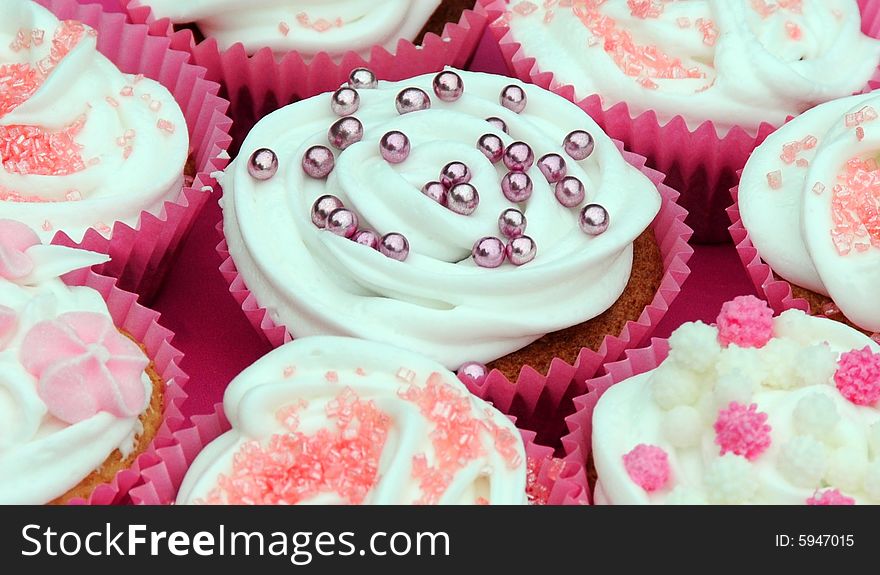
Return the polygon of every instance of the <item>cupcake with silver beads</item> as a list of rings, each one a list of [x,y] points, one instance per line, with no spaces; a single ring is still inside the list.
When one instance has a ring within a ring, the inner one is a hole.
[[[628,163],[614,142],[580,109],[552,93],[499,76],[449,70],[396,82],[378,82],[370,70],[358,69],[340,89],[290,105],[264,118],[248,135],[236,160],[220,179],[223,190],[223,229],[231,260],[223,267],[252,320],[274,338],[273,326],[284,326],[282,340],[313,335],[349,336],[398,345],[479,379],[493,366],[514,379],[525,364],[545,372],[555,357],[573,364],[584,347],[597,349],[606,334],[617,335],[652,302],[665,269],[652,225],[663,203],[655,182]]]

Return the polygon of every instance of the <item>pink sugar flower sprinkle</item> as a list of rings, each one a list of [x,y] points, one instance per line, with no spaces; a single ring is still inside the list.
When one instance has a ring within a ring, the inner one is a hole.
[[[666,451],[655,445],[639,444],[629,452],[623,455],[624,466],[630,478],[647,492],[657,491],[665,486],[670,478],[670,467]]]
[[[846,496],[836,489],[829,489],[821,492],[818,489],[811,497],[806,500],[806,505],[811,506],[840,505],[855,505],[855,499]]]
[[[870,347],[866,346],[860,350],[854,350],[841,354],[834,377],[835,383],[842,396],[854,404],[864,406],[874,406],[880,399],[880,354],[873,353]]]
[[[767,173],[767,179],[769,187],[774,190],[779,190],[782,186],[782,175],[780,170],[776,170]]]
[[[718,336],[719,341],[724,347],[734,343],[740,347],[747,347],[762,348],[773,336],[773,313],[766,302],[754,296],[739,296],[723,305],[717,318]]]
[[[718,417],[713,427],[716,433],[716,442],[721,448],[720,455],[730,452],[742,456],[751,461],[763,453],[771,445],[771,427],[766,422],[769,415],[757,411],[757,405],[753,403],[747,407],[737,402],[731,402],[728,408],[720,410]]]

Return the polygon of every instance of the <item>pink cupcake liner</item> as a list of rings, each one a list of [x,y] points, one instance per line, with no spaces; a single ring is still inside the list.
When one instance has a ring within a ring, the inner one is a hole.
[[[174,443],[156,450],[156,455],[148,466],[142,466],[142,483],[130,490],[131,503],[142,505],[168,505],[174,503],[180,486],[195,456],[208,444],[231,428],[223,412],[222,404],[216,404],[214,414],[192,417],[192,426],[177,430],[173,435]],[[590,502],[584,466],[575,462],[557,459],[553,455],[553,449],[536,443],[534,431],[521,431],[529,461],[529,493],[546,505],[585,505]]]
[[[657,187],[663,199],[660,211],[651,226],[663,259],[664,274],[654,299],[642,312],[638,320],[628,322],[620,334],[607,334],[598,350],[583,348],[573,365],[556,357],[545,375],[528,365],[522,367],[516,382],[509,381],[501,372],[494,370],[478,385],[472,386],[471,391],[480,397],[492,401],[504,412],[517,417],[521,428],[536,431],[538,442],[555,447],[565,430],[562,417],[573,409],[570,399],[585,392],[584,383],[603,363],[619,359],[626,349],[638,347],[647,340],[681,290],[681,286],[690,273],[687,263],[694,251],[687,243],[692,232],[684,222],[687,212],[675,202],[679,193],[663,184],[663,175],[645,166],[645,158],[623,150],[622,144],[616,142],[626,160],[645,174]],[[220,270],[230,287],[230,292],[256,330],[275,348],[294,339],[285,326],[276,324],[250,291],[231,257],[223,234],[221,221],[216,228],[222,239],[216,248],[223,261]]]
[[[735,203],[726,210],[732,224],[729,228],[729,232],[734,242],[738,254],[749,275],[758,293],[762,294],[776,314],[789,309],[798,309],[811,314],[810,305],[805,299],[795,297],[790,283],[775,276],[770,266],[761,259],[746,230],[741,219],[738,203],[738,185],[729,191]]]
[[[127,24],[125,14],[104,12],[99,4],[82,5],[73,0],[36,0],[61,18],[79,20],[98,30],[98,49],[125,73],[140,73],[160,82],[171,91],[185,115],[190,136],[190,149],[198,171],[192,183],[186,183],[176,201],[166,201],[158,213],[142,212],[135,228],[118,221],[112,227],[111,240],[105,237],[95,229],[88,230],[81,242],[75,242],[62,231],[55,235],[53,243],[109,254],[113,260],[94,269],[99,273],[118,278],[120,287],[148,299],[157,291],[181,244],[211,193],[213,181],[209,174],[223,169],[228,161],[223,153],[229,146],[231,121],[225,114],[229,103],[218,96],[219,85],[204,79],[205,69],[185,63],[190,56],[184,52],[169,50],[170,40],[150,36],[147,27]]]
[[[170,37],[172,48],[192,53],[193,63],[208,69],[207,78],[222,84],[236,122],[234,127],[235,149],[258,120],[269,113],[292,102],[336,89],[348,80],[351,70],[360,67],[370,68],[380,79],[395,81],[426,73],[440,71],[446,66],[464,67],[473,54],[486,26],[486,17],[483,11],[465,10],[457,23],[448,23],[440,36],[429,32],[420,46],[401,38],[394,53],[375,45],[367,59],[354,52],[347,52],[338,63],[328,53],[321,53],[306,61],[298,52],[289,52],[279,60],[268,47],[249,57],[240,43],[222,51],[213,37],[197,43],[190,29],[175,31],[169,19],[156,19],[149,7],[132,6],[134,0],[118,0],[132,22],[148,24],[152,34]]]
[[[478,0],[487,15],[490,29],[512,74],[525,81],[539,85],[574,102],[587,112],[613,138],[623,141],[628,149],[647,158],[650,166],[666,174],[668,184],[681,192],[679,203],[689,211],[687,223],[694,229],[694,241],[708,243],[728,241],[726,209],[731,203],[727,191],[738,182],[736,171],[742,169],[751,153],[776,128],[768,123],[762,123],[754,135],[737,126],[721,137],[712,122],[704,122],[695,129],[689,129],[683,117],[677,116],[663,125],[652,110],[636,115],[631,113],[626,103],[619,103],[607,108],[603,106],[599,95],[595,94],[580,98],[571,85],[562,85],[555,81],[552,72],[540,69],[534,57],[529,57],[514,39],[508,26],[498,20],[512,0]],[[880,37],[880,4],[872,0],[859,0],[863,31],[870,36]],[[880,67],[872,80],[880,82]]]
[[[160,449],[178,443],[175,434],[187,423],[180,409],[187,396],[184,390],[188,377],[179,367],[183,354],[171,345],[173,333],[159,324],[160,314],[137,303],[138,296],[117,287],[115,279],[97,274],[88,270],[78,270],[65,275],[63,279],[67,285],[89,287],[100,293],[106,302],[115,325],[129,334],[146,348],[147,354],[165,383],[164,400],[164,421],[148,449],[138,457],[130,468],[119,471],[111,482],[98,486],[87,500],[82,498],[71,500],[68,504],[81,505],[106,505],[117,504],[124,501],[129,491],[141,481],[141,471],[154,462]]]
[[[575,412],[564,419],[568,432],[561,440],[566,460],[586,462],[590,456],[592,443],[592,428],[593,412],[600,398],[610,387],[633,376],[641,374],[656,368],[665,360],[669,352],[668,339],[653,339],[647,348],[627,350],[625,359],[605,364],[596,376],[586,381],[584,394],[574,398]]]

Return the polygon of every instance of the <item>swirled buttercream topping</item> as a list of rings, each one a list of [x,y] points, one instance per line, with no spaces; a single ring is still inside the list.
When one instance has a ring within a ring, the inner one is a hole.
[[[515,84],[499,76],[448,70],[437,76],[428,75],[375,87],[367,71],[355,72],[358,107],[340,118],[335,96],[327,94],[293,104],[266,117],[250,132],[239,155],[222,177],[225,234],[235,266],[261,306],[296,336],[340,335],[389,342],[431,357],[454,370],[468,360],[488,362],[518,349],[548,333],[590,320],[612,306],[626,286],[632,267],[632,242],[650,225],[660,207],[660,195],[648,179],[625,161],[614,143],[576,105],[538,87]]]
[[[60,230],[78,242],[90,227],[108,235],[117,220],[134,227],[144,209],[158,215],[165,201],[177,199],[183,184],[183,169],[188,151],[188,133],[182,112],[170,93],[156,81],[124,74],[97,50],[97,33],[79,21],[61,21],[39,4],[25,0],[10,0],[0,4],[0,215],[26,223],[47,241]]]
[[[880,150],[880,99],[869,94],[841,99],[821,105],[793,120],[774,133],[753,153],[743,172],[739,188],[739,202],[742,219],[759,254],[779,276],[797,285],[832,298],[837,307],[851,321],[868,332],[880,332],[880,299],[876,287],[880,281],[880,168],[877,163]]]
[[[169,18],[176,24],[195,23],[205,37],[216,38],[222,50],[240,42],[250,54],[268,46],[277,53],[296,51],[308,58],[322,51],[338,58],[350,50],[368,56],[373,46],[382,46],[394,53],[399,39],[414,40],[441,2],[435,0],[136,0],[135,4],[149,6],[157,18]]]
[[[518,431],[504,415],[469,393],[455,375],[434,362],[390,346],[345,338],[314,337],[301,339],[276,349],[239,375],[225,392],[224,410],[233,428],[207,446],[187,473],[177,503],[253,504],[526,504],[527,467],[523,443]]]
[[[861,16],[856,0],[579,0],[541,1],[510,0],[499,24],[510,26],[512,40],[522,45],[525,56],[534,57],[540,70],[554,73],[556,83],[573,85],[581,98],[599,93],[606,107],[625,101],[634,115],[653,110],[663,123],[681,114],[692,128],[705,121],[712,121],[722,134],[735,125],[753,131],[764,121],[777,124],[821,102],[848,95],[865,87],[880,61],[880,42],[861,33]]]

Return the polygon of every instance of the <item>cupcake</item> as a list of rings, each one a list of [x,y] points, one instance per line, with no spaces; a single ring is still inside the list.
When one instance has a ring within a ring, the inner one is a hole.
[[[521,504],[528,503],[526,450],[518,431],[507,417],[469,393],[457,377],[437,363],[391,346],[346,338],[318,337],[301,339],[274,350],[239,375],[226,390],[223,406],[232,428],[204,448],[186,474],[177,499],[178,504]]]
[[[189,144],[186,122],[180,108],[168,90],[153,79],[123,73],[97,49],[98,36],[95,30],[76,20],[60,20],[46,8],[28,0],[8,0],[0,8],[0,67],[3,79],[0,88],[0,157],[0,215],[28,224],[46,242],[60,232],[79,243],[91,228],[109,237],[116,221],[135,228],[143,210],[158,215],[167,201],[176,201],[182,191]]]
[[[243,284],[274,325],[283,325],[293,337],[335,335],[382,341],[425,355],[454,370],[469,362],[488,363],[514,379],[525,364],[545,372],[555,357],[573,363],[583,348],[598,349],[605,335],[617,335],[653,301],[665,271],[657,238],[650,228],[662,205],[656,185],[624,159],[617,147],[578,107],[548,92],[498,76],[449,70],[396,83],[376,82],[368,70],[357,70],[347,87],[285,107],[265,118],[250,132],[239,155],[221,178],[225,246],[235,267],[233,289]]]
[[[0,219],[0,359],[4,375],[0,385],[0,504],[42,504],[89,500],[101,485],[105,491],[121,488],[103,485],[115,482],[118,474],[132,467],[139,455],[145,452],[161,428],[166,399],[166,381],[146,350],[146,345],[135,340],[135,321],[116,323],[102,294],[90,286],[66,284],[59,276],[104,262],[108,257],[91,252],[41,243],[37,234],[21,222]],[[133,296],[123,304],[137,312]],[[111,493],[111,499],[118,500],[124,493]]]
[[[723,305],[715,327],[698,322],[682,325],[670,338],[667,358],[662,346],[633,355],[625,365],[608,366],[614,383],[599,399],[592,418],[592,453],[598,478],[594,495],[597,504],[806,504],[811,505],[880,503],[880,346],[866,336],[841,323],[790,309],[775,318],[765,302],[745,295]],[[617,379],[626,372],[637,375]]]
[[[488,9],[502,14],[495,27],[511,66],[523,78],[556,88],[570,86],[566,92],[588,110],[612,136],[623,141],[628,148],[649,158],[649,163],[670,176],[674,186],[680,187],[700,239],[723,239],[725,190],[770,126],[779,124],[811,107],[864,89],[880,64],[880,42],[862,32],[862,28],[874,34],[873,16],[863,24],[857,0],[820,0],[784,2],[717,1],[545,2],[494,0]]]
[[[239,42],[250,55],[267,46],[278,56],[294,50],[308,60],[323,51],[338,60],[348,52],[353,52],[368,58],[373,47],[379,46],[393,53],[400,40],[418,43],[428,31],[440,35],[446,22],[457,22],[463,10],[473,7],[473,0],[385,0],[374,1],[326,0],[319,2],[304,0],[295,1],[263,0],[132,0],[127,6],[129,10],[150,8],[155,19],[168,19],[177,28],[190,25],[198,38],[215,38],[221,51],[226,50]]]
[[[774,274],[791,285],[783,285],[755,268],[752,276],[777,310],[797,305],[795,297],[806,300],[814,312],[845,321],[867,333],[880,332],[880,296],[876,290],[880,278],[880,168],[876,157],[880,146],[880,128],[876,128],[880,98],[867,94],[832,101],[812,109],[783,126],[757,148],[745,166],[737,192],[739,215],[748,237],[747,242],[769,266]]]
[[[181,244],[212,190],[209,174],[226,166],[230,120],[224,115],[229,103],[216,96],[220,86],[204,79],[205,70],[186,63],[188,54],[168,49],[169,40],[150,36],[146,27],[130,25],[123,14],[104,12],[99,4],[82,5],[73,0],[11,0],[0,7],[0,68],[7,83],[0,86],[0,215],[29,224],[43,240],[111,255],[111,260],[95,271],[118,279],[121,287],[149,299],[158,290]]]

